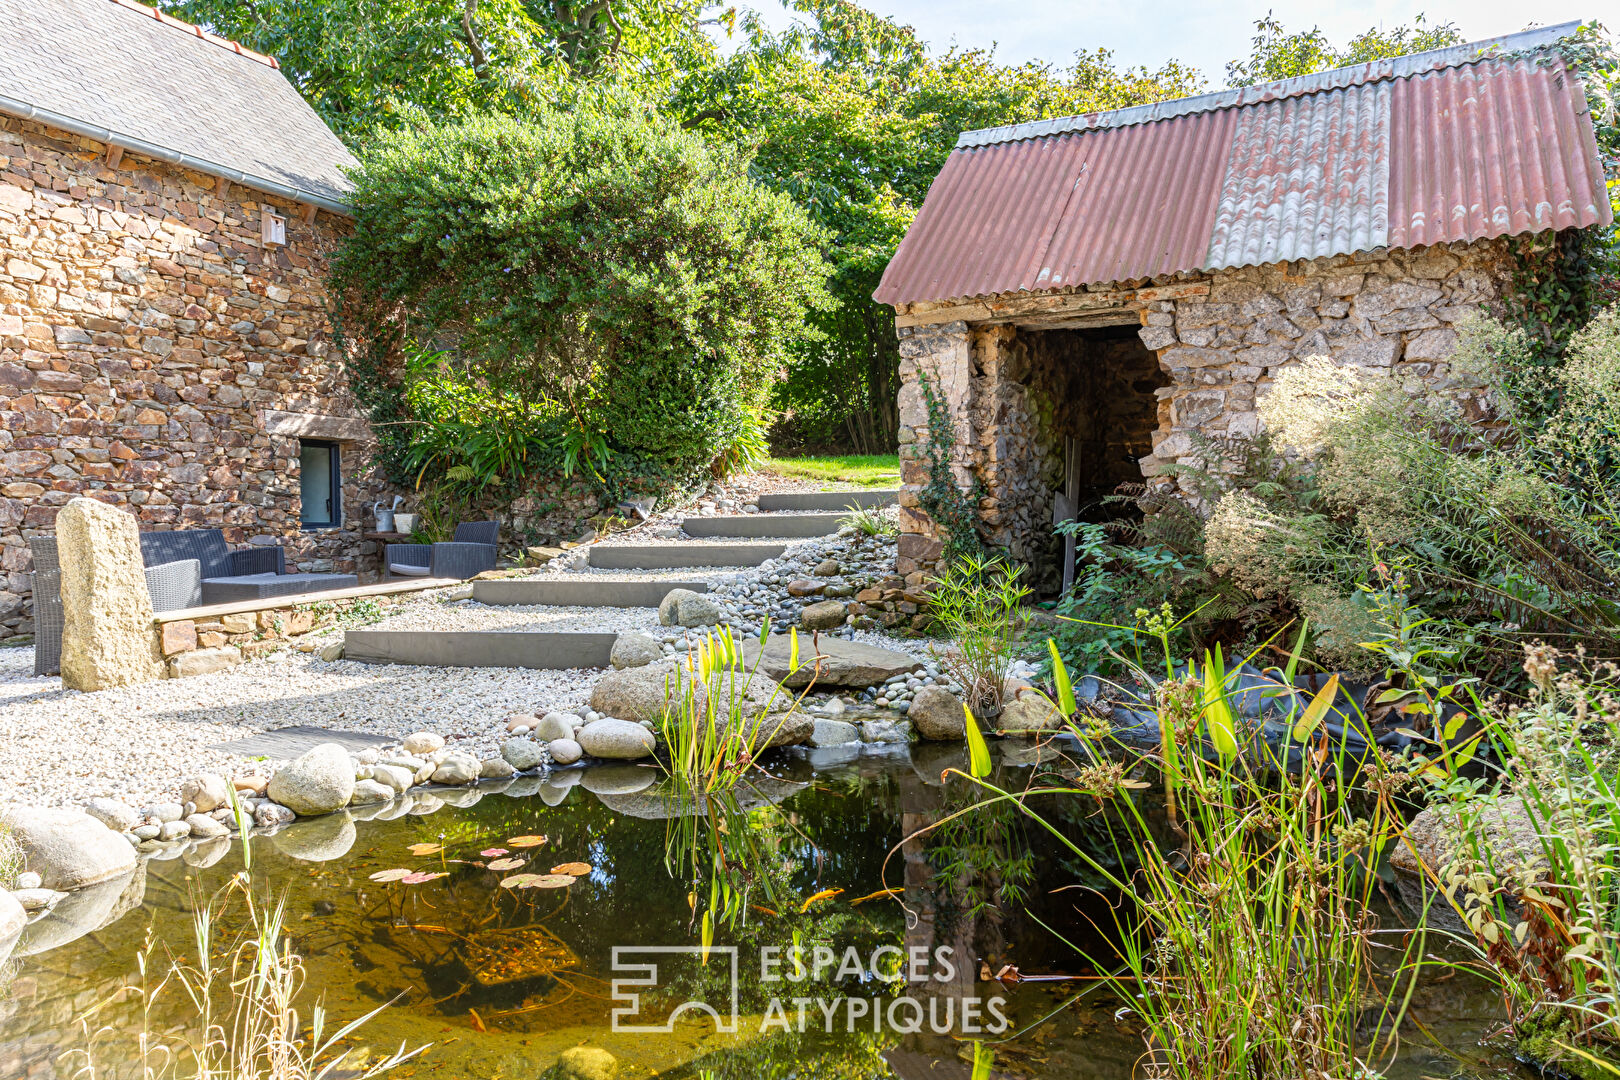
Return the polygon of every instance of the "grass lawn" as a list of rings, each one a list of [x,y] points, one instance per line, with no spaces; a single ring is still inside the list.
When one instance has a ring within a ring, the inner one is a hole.
[[[768,458],[761,471],[784,476],[824,482],[827,486],[838,485],[872,488],[891,488],[899,486],[899,464],[897,455],[848,455],[821,457]]]

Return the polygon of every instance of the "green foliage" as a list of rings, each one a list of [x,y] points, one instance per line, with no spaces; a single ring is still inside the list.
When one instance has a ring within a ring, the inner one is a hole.
[[[894,454],[881,455],[844,455],[819,457],[771,457],[763,466],[765,470],[778,475],[851,485],[864,488],[891,488],[898,485],[900,473],[898,456]]]
[[[1229,85],[1240,86],[1287,79],[1341,67],[1441,48],[1465,41],[1457,25],[1448,22],[1429,27],[1424,14],[1418,14],[1411,25],[1398,25],[1389,30],[1373,27],[1354,38],[1342,49],[1335,47],[1319,28],[1288,33],[1280,20],[1269,14],[1255,22],[1256,31],[1249,58],[1227,63],[1226,72]]]
[[[693,0],[608,0],[578,5],[557,0],[165,0],[159,7],[278,59],[283,72],[317,112],[353,148],[362,148],[374,133],[425,119],[444,121],[494,111],[519,115],[571,93],[577,79],[608,79],[644,93],[662,94],[679,72],[713,61],[714,45],[702,28],[701,4]]]
[[[898,524],[893,515],[880,507],[859,507],[852,504],[846,507],[847,514],[841,521],[841,525],[852,527],[860,534],[867,537],[895,536],[898,532]]]
[[[965,492],[957,482],[951,462],[953,451],[957,443],[956,428],[948,407],[929,374],[919,371],[918,384],[924,398],[928,421],[926,436],[920,445],[928,479],[918,494],[919,506],[945,534],[944,559],[949,562],[982,554],[983,545],[978,535],[978,502],[983,493],[983,485],[977,476],[972,477],[970,490]]]
[[[773,404],[785,414],[779,439],[813,447],[845,447],[864,453],[891,451],[897,440],[898,353],[890,310],[870,299],[886,265],[961,130],[1154,101],[1197,91],[1197,73],[1173,62],[1158,71],[1119,70],[1108,52],[1082,53],[1068,70],[1041,64],[1002,65],[986,50],[955,50],[933,57],[912,30],[843,0],[799,0],[790,6],[806,18],[775,34],[751,14],[744,16],[746,44],[725,61],[692,73],[675,92],[671,107],[684,123],[714,139],[756,147],[752,170],[761,183],[790,196],[823,227],[833,304],[810,315],[818,334],[801,341]]]
[[[1021,580],[1024,567],[971,553],[953,561],[934,582],[928,609],[937,626],[949,637],[955,648],[941,656],[941,662],[962,687],[967,704],[980,719],[991,720],[1002,710],[1006,673],[1018,653],[1017,637],[1021,628],[1020,607],[1031,591]]]
[[[420,405],[432,424],[449,425],[418,453],[410,424],[390,438],[401,462],[450,461],[442,445],[471,432],[456,423],[492,428],[480,446],[456,450],[469,481],[481,483],[533,465],[547,439],[576,462],[601,464],[609,451],[689,476],[753,433],[771,375],[786,361],[788,342],[805,334],[804,309],[824,296],[814,228],[790,202],[750,181],[745,157],[709,146],[620,94],[584,98],[573,110],[542,109],[526,122],[493,116],[381,134],[354,175],[355,232],[333,260],[340,332],[350,341],[351,375],[375,422],[408,421]],[[429,373],[400,369],[399,354],[408,341],[428,341],[447,350]]]

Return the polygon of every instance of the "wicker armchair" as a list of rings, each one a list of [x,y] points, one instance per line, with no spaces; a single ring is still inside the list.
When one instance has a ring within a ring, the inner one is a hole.
[[[430,544],[390,544],[386,550],[386,566],[390,574],[404,576],[446,578],[465,580],[496,567],[499,521],[461,523],[456,529],[453,541]]]
[[[32,585],[35,628],[35,675],[59,674],[62,636],[65,622],[60,590],[60,567],[57,543],[55,537],[36,537],[29,540],[34,566]],[[154,612],[175,610],[198,605],[201,594],[201,562],[193,558],[147,567],[144,573]]]

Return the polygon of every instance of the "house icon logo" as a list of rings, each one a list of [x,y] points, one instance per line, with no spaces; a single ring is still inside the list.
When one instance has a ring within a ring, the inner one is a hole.
[[[673,1008],[661,1023],[636,1023],[641,1018],[642,995],[653,991],[661,985],[661,969],[667,973],[677,967],[676,957],[691,957],[701,964],[705,950],[699,946],[615,946],[612,951],[612,970],[623,975],[612,980],[611,995],[616,1007],[612,1011],[611,1030],[617,1033],[648,1034],[673,1032],[676,1022],[684,1015],[708,1015],[713,1019],[716,1033],[735,1033],[738,1029],[739,990],[738,983],[738,951],[736,946],[713,946],[707,950],[709,962],[720,961],[728,966],[729,998],[723,1010],[707,1001],[687,1000]],[[637,957],[666,957],[670,960],[635,962]]]

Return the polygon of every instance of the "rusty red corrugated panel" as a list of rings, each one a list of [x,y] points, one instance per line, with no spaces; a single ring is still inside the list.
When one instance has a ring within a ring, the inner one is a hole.
[[[1608,223],[1613,220],[1583,90],[1558,59],[1510,61],[1490,60],[1398,81],[1392,126],[1389,245],[1407,247]]]
[[[880,302],[893,304],[928,298],[969,297],[1018,290],[1045,290],[1090,282],[1145,278],[1199,265],[1206,250],[1236,119],[1233,109],[1178,117],[1161,123],[958,149],[950,155],[873,296]]]
[[[1190,270],[1234,267],[1607,223],[1612,217],[1583,92],[1554,55],[1508,60],[1482,58],[1477,47],[1460,48],[1184,102],[966,134],[947,161],[873,296],[881,303],[906,304],[1127,281]],[[1542,45],[1545,31],[1504,39],[1508,46]]]

